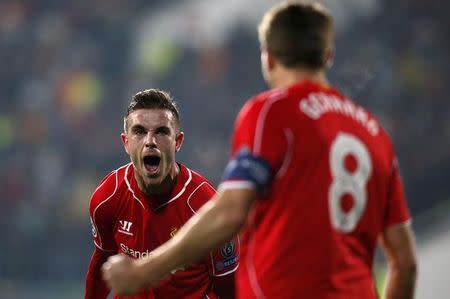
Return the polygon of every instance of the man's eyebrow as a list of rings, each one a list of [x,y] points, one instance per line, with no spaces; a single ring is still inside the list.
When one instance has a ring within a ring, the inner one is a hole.
[[[136,124],[130,127],[132,128],[129,129],[134,130],[142,129],[146,130],[147,129],[143,126],[139,124]]]
[[[162,125],[164,126],[160,126],[155,129],[155,132],[162,131],[170,131],[170,128],[168,126]]]
[[[149,130],[146,127],[140,124],[136,124],[132,126],[131,127],[130,129],[134,131],[139,130]],[[163,125],[162,125],[152,130],[155,132],[165,131],[169,131],[171,130],[170,127]]]

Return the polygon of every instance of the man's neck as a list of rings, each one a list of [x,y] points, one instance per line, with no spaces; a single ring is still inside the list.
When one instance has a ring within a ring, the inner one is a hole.
[[[300,81],[309,81],[325,86],[330,86],[326,77],[325,71],[317,71],[286,69],[288,68],[279,68],[272,78],[272,81],[270,85],[273,89],[285,88],[294,84]]]
[[[150,196],[154,196],[158,197],[160,196],[164,196],[171,193],[173,188],[177,182],[178,176],[180,172],[180,168],[177,163],[174,163],[174,164],[170,172],[166,177],[160,184],[156,185],[148,185],[142,184],[142,185],[138,183],[138,185],[142,192],[143,193]]]

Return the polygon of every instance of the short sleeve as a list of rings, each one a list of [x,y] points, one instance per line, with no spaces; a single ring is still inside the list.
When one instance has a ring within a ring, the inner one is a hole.
[[[92,227],[92,235],[95,246],[101,250],[106,251],[117,251],[117,246],[114,237],[113,229],[114,227],[113,211],[110,207],[111,202],[113,201],[116,181],[115,177],[115,173],[112,173],[102,181],[98,188],[96,189],[91,198],[89,210],[90,214],[90,219]]]
[[[222,246],[211,251],[205,259],[205,261],[208,271],[211,276],[222,276],[233,272],[237,269],[238,265],[240,249],[240,245],[238,235],[230,241],[226,243]],[[205,180],[198,185],[188,199],[188,206],[194,214],[209,200],[215,195],[216,191],[210,183]]]
[[[232,141],[231,160],[239,153],[243,151],[248,151],[251,156],[266,161],[275,174],[281,166],[287,150],[287,139],[283,125],[283,118],[280,100],[284,98],[284,94],[270,94],[272,95],[250,100],[242,109],[238,115],[235,124]]]
[[[197,213],[200,208],[215,195],[216,191],[212,185],[207,181],[205,180],[198,185],[188,198],[187,202],[189,207],[193,213]]]
[[[387,207],[385,215],[384,228],[391,226],[402,224],[407,224],[411,219],[409,210],[407,204],[402,181],[397,160],[395,159],[393,163],[391,176],[390,178],[388,194],[387,203]]]

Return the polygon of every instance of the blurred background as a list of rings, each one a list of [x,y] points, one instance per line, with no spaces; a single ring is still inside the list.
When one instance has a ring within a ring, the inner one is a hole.
[[[85,274],[93,247],[88,212],[89,198],[101,178],[110,171],[128,162],[119,137],[122,129],[122,116],[131,97],[139,90],[153,87],[169,90],[180,105],[186,139],[178,159],[217,183],[227,160],[229,139],[235,115],[246,99],[266,88],[260,72],[256,26],[264,11],[278,1],[268,0],[195,0],[187,1],[67,0],[1,0],[0,5],[0,293],[1,299],[82,298]],[[337,27],[336,58],[329,77],[332,83],[373,112],[382,122],[394,140],[417,233],[420,263],[417,298],[450,298],[450,216],[450,73],[449,47],[450,43],[450,2],[419,0],[402,1],[374,0],[329,0],[324,2],[335,15]],[[383,278],[383,264],[376,267],[380,282]]]

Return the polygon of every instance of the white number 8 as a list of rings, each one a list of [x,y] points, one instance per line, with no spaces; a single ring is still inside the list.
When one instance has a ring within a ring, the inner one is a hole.
[[[350,233],[355,229],[366,207],[367,197],[366,185],[372,171],[372,163],[370,155],[365,145],[355,136],[344,133],[339,133],[331,146],[329,159],[332,178],[333,179],[329,191],[329,206],[331,221],[334,228],[339,231],[345,233]],[[351,195],[353,199],[353,205],[349,211],[345,212],[342,207],[342,199],[345,194]],[[357,166],[355,170],[351,172],[345,166],[345,158],[349,155],[353,155],[357,162]]]

